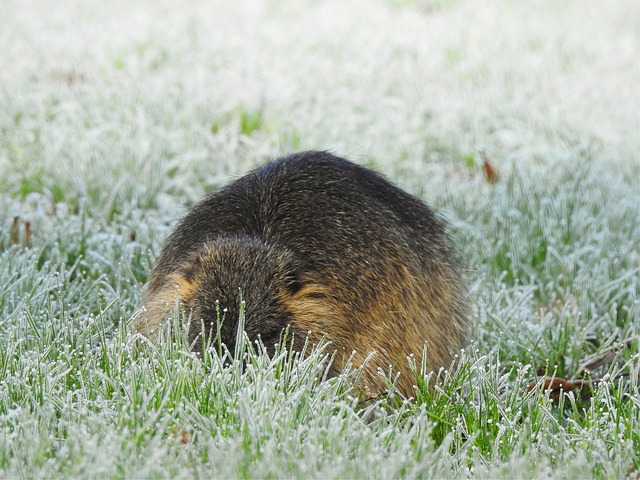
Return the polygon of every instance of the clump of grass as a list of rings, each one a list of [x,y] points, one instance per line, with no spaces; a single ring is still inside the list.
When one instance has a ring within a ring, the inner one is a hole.
[[[462,356],[453,371],[442,373],[435,389],[419,388],[416,402],[390,403],[385,397],[364,403],[349,387],[355,371],[327,380],[327,345],[313,347],[307,356],[291,355],[282,345],[271,358],[245,338],[238,349],[219,356],[214,347],[199,358],[190,352],[186,337],[178,327],[156,345],[141,345],[128,334],[125,321],[118,328],[103,317],[115,305],[106,305],[99,315],[79,321],[61,309],[35,323],[28,318],[16,322],[8,346],[0,355],[0,368],[5,372],[1,402],[5,438],[0,463],[5,475],[63,475],[152,476],[166,474],[181,476],[253,476],[258,472],[265,475],[362,476],[374,470],[380,477],[490,474],[508,478],[523,463],[530,465],[532,477],[562,469],[570,475],[620,476],[633,461],[638,422],[637,397],[638,357],[629,361],[635,366],[629,382],[603,382],[587,401],[568,394],[555,401],[541,388],[526,389],[532,375],[529,364],[507,370],[495,357],[474,351]],[[29,454],[30,462],[19,461]],[[583,439],[576,449],[576,438]]]
[[[184,336],[169,336],[157,346],[137,347],[127,328],[160,240],[170,226],[156,210],[130,209],[113,216],[93,215],[91,209],[53,201],[47,193],[30,192],[26,197],[4,198],[7,213],[16,209],[34,225],[31,245],[16,243],[8,233],[2,238],[0,308],[0,429],[6,440],[0,449],[0,471],[5,476],[275,476],[378,477],[521,476],[524,467],[532,478],[550,475],[620,477],[639,465],[638,446],[640,357],[637,340],[595,377],[591,389],[559,392],[548,388],[549,378],[574,379],[585,355],[602,353],[623,338],[638,336],[637,233],[639,216],[629,180],[603,170],[596,160],[583,161],[581,169],[559,160],[550,169],[504,172],[491,184],[481,174],[436,196],[435,204],[446,202],[456,241],[471,271],[467,273],[477,305],[473,343],[450,370],[426,374],[417,365],[415,400],[402,400],[394,391],[389,377],[390,395],[369,399],[349,389],[356,370],[332,379],[327,378],[328,346],[309,346],[309,355],[296,355],[282,347],[270,358],[259,345],[244,341],[231,353],[216,345],[199,357],[192,353]],[[497,264],[501,254],[510,260],[508,266]],[[11,212],[1,220],[11,226]],[[546,254],[537,258],[543,240]],[[431,389],[426,386],[436,376],[438,380]]]

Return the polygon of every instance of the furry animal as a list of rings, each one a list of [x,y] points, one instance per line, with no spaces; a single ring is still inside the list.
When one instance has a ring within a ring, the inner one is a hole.
[[[366,365],[357,387],[377,394],[386,390],[386,383],[377,370],[398,372],[397,388],[406,396],[413,396],[415,380],[406,356],[413,354],[419,367],[425,343],[428,371],[450,366],[454,354],[464,346],[468,330],[468,294],[444,226],[429,207],[370,170],[324,152],[306,152],[277,159],[251,172],[195,205],[180,221],[165,242],[142,298],[145,313],[138,318],[134,328],[152,340],[177,301],[192,315],[188,335],[196,351],[217,335],[216,322],[220,311],[227,309],[220,331],[221,340],[232,352],[235,344],[241,295],[246,304],[244,329],[251,340],[260,338],[269,352],[280,339],[284,328],[289,327],[295,348],[300,348],[309,334],[312,343],[327,338],[337,353],[330,372],[337,375],[348,357],[358,367],[372,352],[376,352]]]

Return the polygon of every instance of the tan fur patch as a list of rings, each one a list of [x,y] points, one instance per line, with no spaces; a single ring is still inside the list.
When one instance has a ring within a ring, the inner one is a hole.
[[[393,377],[399,373],[396,386],[406,396],[414,396],[415,375],[409,367],[408,356],[413,355],[417,367],[421,366],[423,349],[427,347],[427,370],[436,370],[442,367],[448,367],[453,357],[450,347],[460,345],[462,319],[449,318],[456,313],[452,302],[455,297],[449,293],[450,285],[442,285],[442,280],[430,279],[430,285],[405,266],[399,270],[391,268],[377,287],[379,295],[362,308],[350,308],[349,303],[340,297],[339,289],[314,284],[306,286],[291,298],[282,297],[287,308],[293,314],[295,326],[311,333],[310,339],[315,342],[324,337],[331,341],[337,353],[338,372],[343,366],[343,362],[350,360],[357,369],[375,352],[369,360],[356,387],[374,393],[383,393],[386,389],[386,383],[377,370],[388,373],[391,367]]]
[[[133,329],[137,332],[152,340],[156,338],[162,325],[171,314],[182,306],[189,304],[197,288],[196,282],[190,282],[183,277],[174,273],[158,291],[147,291],[143,298],[142,304],[143,310],[134,321]]]

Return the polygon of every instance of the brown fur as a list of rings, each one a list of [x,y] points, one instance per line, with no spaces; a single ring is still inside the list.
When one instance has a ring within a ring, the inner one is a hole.
[[[338,373],[347,358],[358,368],[373,351],[357,387],[381,394],[386,384],[377,371],[400,373],[396,385],[404,395],[413,396],[415,380],[406,357],[413,355],[419,367],[425,344],[429,371],[449,366],[455,353],[464,346],[468,330],[468,296],[442,223],[427,206],[369,170],[324,153],[310,152],[274,161],[240,179],[194,207],[166,241],[142,300],[146,312],[137,319],[135,329],[152,340],[177,300],[194,316],[189,336],[198,350],[203,342],[197,342],[205,321],[205,335],[215,336],[216,308],[228,308],[227,319],[222,323],[221,340],[232,350],[235,340],[240,291],[246,303],[245,331],[252,340],[260,337],[268,351],[279,340],[282,330],[288,326],[294,335],[294,346],[300,347],[308,333],[312,342],[327,338],[337,353],[332,372]]]

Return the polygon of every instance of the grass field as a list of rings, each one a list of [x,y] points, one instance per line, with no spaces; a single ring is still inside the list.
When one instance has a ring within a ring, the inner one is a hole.
[[[52,2],[8,0],[0,3],[0,321],[0,478],[605,478],[637,478],[640,467],[640,42],[640,8],[636,1],[474,0],[304,0]],[[188,204],[274,156],[304,149],[325,149],[375,169],[440,210],[449,222],[474,300],[473,341],[432,392],[418,387],[414,401],[394,394],[362,402],[348,387],[357,370],[326,380],[327,351],[313,346],[305,359],[261,355],[251,343],[238,351],[247,369],[209,355],[197,360],[181,341],[137,351],[128,328],[162,239]]]

